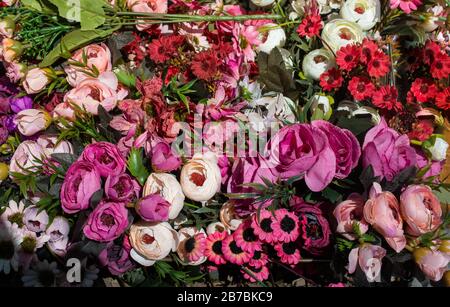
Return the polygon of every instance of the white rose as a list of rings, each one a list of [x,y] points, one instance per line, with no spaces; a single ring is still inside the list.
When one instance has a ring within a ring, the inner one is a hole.
[[[258,46],[258,51],[264,52],[268,54],[276,47],[280,47],[280,48],[284,46],[286,41],[286,36],[285,32],[282,28],[275,24],[271,23],[265,25],[261,28],[265,29],[264,28],[268,29],[265,33],[266,35],[264,40],[263,38],[263,43]]]
[[[343,19],[334,19],[325,24],[321,36],[325,43],[325,48],[330,48],[335,53],[342,47],[348,44],[357,43],[361,43],[364,37],[361,27],[357,24],[353,22]]]
[[[143,197],[147,196],[151,194],[159,193],[165,200],[171,204],[169,211],[169,219],[174,219],[178,216],[182,209],[184,205],[185,196],[184,195],[181,186],[174,175],[165,173],[152,173],[148,178],[144,186],[143,191]]]
[[[222,179],[220,169],[217,164],[217,158],[214,153],[210,152],[203,154],[195,154],[191,160],[182,168],[180,179],[181,186],[184,193],[187,197],[195,201],[205,202],[213,197],[216,193],[220,191],[221,183]]]
[[[265,7],[271,5],[276,1],[274,0],[251,0],[252,3],[256,6],[261,7]]]
[[[310,52],[304,57],[302,64],[302,69],[305,77],[310,78],[314,80],[319,80],[321,75],[329,69],[335,66],[335,59],[332,53],[329,50],[321,48],[323,49],[317,49]]]
[[[374,27],[380,18],[380,0],[347,0],[343,5],[340,11],[341,17],[349,21],[356,22],[361,28],[363,30],[367,31]]]
[[[440,137],[436,137],[433,146],[429,147],[428,149],[431,154],[434,161],[442,161],[446,159],[447,152],[449,145],[445,140]]]
[[[207,257],[203,255],[197,260],[193,261],[189,260],[187,255],[190,251],[188,250],[191,248],[199,248],[198,244],[201,244],[197,239],[195,243],[192,241],[196,239],[194,237],[198,234],[203,234],[203,241],[206,237],[206,232],[202,229],[199,230],[195,227],[186,227],[182,228],[178,231],[178,240],[179,242],[177,248],[177,253],[179,257],[185,265],[191,265],[195,266],[199,265],[203,263],[207,260]],[[187,245],[196,244],[192,246]]]
[[[169,223],[165,222],[159,223],[140,222],[136,224],[133,224],[130,228],[130,233],[129,237],[132,248],[130,252],[130,255],[135,261],[144,266],[151,266],[158,260],[164,259],[171,251],[175,252],[178,244],[178,236],[176,231],[172,229]]]

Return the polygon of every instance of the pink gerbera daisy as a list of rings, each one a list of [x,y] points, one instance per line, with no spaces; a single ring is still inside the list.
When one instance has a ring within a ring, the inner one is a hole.
[[[285,243],[286,242],[282,243],[277,243],[274,247],[277,252],[278,257],[280,257],[281,261],[286,264],[295,265],[299,263],[301,258],[300,253],[298,246],[295,242],[291,242]]]
[[[294,241],[298,238],[299,234],[299,224],[298,217],[293,213],[285,209],[280,209],[275,212],[276,218],[276,222],[272,226],[274,234],[278,241],[283,242],[289,242]]]
[[[269,271],[266,265],[259,268],[255,268],[250,266],[245,266],[246,270],[242,269],[241,271],[243,275],[243,277],[251,282],[263,281],[268,279],[269,275]]]
[[[254,230],[251,226],[251,221],[247,220],[240,225],[233,234],[235,240],[238,246],[244,251],[252,253],[257,250],[262,250],[262,243],[256,235],[255,236]]]
[[[261,240],[268,243],[274,242],[278,241],[274,234],[273,226],[275,219],[273,214],[267,210],[261,210],[260,214],[255,214],[252,219],[252,223],[251,225],[254,230],[254,232],[259,238]]]
[[[190,262],[194,262],[199,260],[202,257],[204,257],[204,255],[206,244],[206,238],[204,233],[200,232],[193,236],[186,238],[184,241],[180,242],[180,245],[179,250],[181,250],[184,257],[186,259]]]
[[[222,249],[223,241],[227,236],[227,232],[213,232],[215,233],[209,235],[206,239],[205,249],[204,253],[208,260],[216,264],[217,265],[225,264],[226,260],[223,255]]]
[[[400,9],[404,11],[406,14],[410,14],[413,11],[417,10],[418,6],[419,6],[422,4],[421,0],[390,0],[390,8],[393,9],[400,7]]]
[[[226,239],[223,240],[222,247],[222,251],[225,259],[231,263],[239,265],[241,265],[248,262],[253,255],[253,253],[246,252],[241,249],[237,244],[235,240],[233,235],[229,235]]]
[[[248,262],[250,266],[257,268],[259,268],[266,265],[268,262],[268,258],[267,254],[266,254],[261,251],[255,251],[252,258]]]

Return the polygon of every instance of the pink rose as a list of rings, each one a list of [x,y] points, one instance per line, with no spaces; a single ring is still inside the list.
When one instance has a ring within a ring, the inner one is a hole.
[[[98,106],[101,105],[107,111],[113,110],[116,106],[119,100],[123,99],[128,95],[128,91],[120,87],[117,78],[113,72],[104,72],[97,78],[88,77],[82,81],[74,88],[67,93],[64,98],[64,102],[70,102],[75,104],[81,108],[92,114],[97,115],[98,111]]]
[[[118,276],[123,274],[130,270],[135,266],[130,257],[131,246],[128,237],[125,237],[121,246],[113,243],[110,243],[107,248],[102,251],[99,256],[99,261],[101,265],[106,266],[111,274]]]
[[[106,72],[112,70],[111,55],[109,48],[103,43],[99,44],[92,44],[85,47],[76,51],[72,57],[69,61],[69,65],[65,67],[65,71],[67,75],[67,81],[72,87],[76,87],[79,83],[89,77],[85,72],[94,67],[100,73]],[[84,63],[84,58],[86,59],[86,63]],[[82,67],[79,67],[81,63]]]
[[[402,217],[407,224],[406,232],[414,236],[419,236],[426,233],[431,232],[437,229],[441,223],[442,209],[439,199],[434,195],[430,187],[423,185],[411,185],[400,195],[400,208]]]
[[[348,273],[353,274],[356,270],[358,263],[362,270],[366,275],[368,281],[371,282],[375,281],[379,278],[381,270],[382,260],[386,254],[386,250],[380,246],[368,244],[364,244],[359,247],[352,249],[349,255],[349,260]]]
[[[341,179],[346,178],[357,165],[361,154],[361,149],[358,141],[354,135],[349,130],[340,128],[324,120],[315,120],[310,124],[314,127],[318,128],[324,132],[328,139],[330,146],[334,152],[336,157],[336,178]]]
[[[379,176],[388,180],[392,180],[394,176],[407,167],[416,165],[416,154],[414,150],[410,145],[410,141],[407,135],[401,135],[396,131],[389,128],[386,122],[383,118],[379,124],[370,130],[366,134],[363,146],[363,167],[367,167],[372,164],[375,176]]]
[[[153,168],[156,172],[170,172],[175,170],[180,167],[182,162],[179,156],[173,152],[171,146],[167,143],[165,141],[161,141],[152,147],[151,163]]]
[[[333,214],[336,219],[338,223],[336,231],[338,233],[350,240],[355,240],[356,238],[353,232],[353,225],[358,224],[359,230],[362,235],[368,230],[368,225],[363,216],[364,200],[361,195],[353,192],[347,199],[336,206],[333,212]]]
[[[71,107],[69,103],[58,103],[53,110],[53,118],[56,119],[61,117],[64,118],[69,121],[74,121],[76,118],[74,110]]]
[[[403,229],[403,221],[400,214],[400,208],[397,199],[392,193],[380,191],[382,190],[378,183],[374,183],[370,193],[370,198],[366,203],[363,211],[365,220],[374,227],[374,229],[382,235],[390,246],[398,253],[406,246],[406,240]]]
[[[169,217],[169,212],[171,205],[168,201],[163,198],[160,194],[156,193],[154,194],[150,194],[139,200],[135,208],[137,212],[143,220],[150,222],[163,222],[168,221]]]
[[[91,162],[95,166],[99,173],[102,177],[115,176],[119,175],[125,172],[126,168],[126,162],[119,149],[116,145],[106,142],[98,142],[89,145],[85,148],[80,158],[82,160]]]
[[[86,161],[77,161],[70,166],[67,172],[60,192],[61,204],[64,211],[69,214],[73,214],[88,208],[92,195],[96,192],[101,189],[101,178],[94,164]]]
[[[128,211],[123,203],[105,202],[101,202],[89,216],[86,224],[83,229],[84,234],[90,239],[101,242],[109,242],[117,238],[124,233],[128,225]]]
[[[21,134],[27,136],[31,136],[41,131],[46,130],[51,123],[52,119],[50,115],[46,111],[42,110],[34,109],[27,109],[21,111],[16,115],[14,119],[14,123],[16,124],[18,129]]]
[[[25,90],[28,94],[35,94],[41,92],[50,82],[50,80],[45,69],[35,68],[33,68],[26,73],[25,78],[25,79],[22,84]]]
[[[127,0],[126,2],[129,9],[134,12],[145,13],[167,13],[168,7],[168,0]],[[152,26],[149,24],[142,23],[144,24],[139,24],[135,27],[140,31],[142,31]]]
[[[15,83],[25,76],[25,73],[27,68],[25,64],[13,62],[10,63],[4,62],[4,66],[6,71],[6,75],[12,83]]]
[[[116,176],[108,176],[105,183],[105,193],[108,198],[113,201],[122,202],[128,202],[133,200],[134,198],[139,196],[140,190],[140,186],[137,181],[131,178],[128,174],[124,173]]]
[[[294,124],[282,128],[269,142],[266,147],[266,152],[269,152],[270,161],[279,173],[282,179],[287,179],[294,176],[304,176],[307,185],[312,191],[317,192],[323,190],[332,180],[336,173],[336,157],[328,142],[327,135],[320,129],[307,124]]]
[[[429,160],[426,156],[421,149],[417,149],[415,148],[416,153],[417,165],[416,163],[417,168],[422,169],[426,167],[429,167],[428,171],[423,175],[423,179],[430,177],[438,177],[441,173],[442,169],[445,164],[445,160],[443,161],[429,161]],[[439,178],[437,178],[436,181],[439,181]]]
[[[449,264],[450,257],[444,253],[440,251],[435,251],[428,248],[416,248],[413,253],[416,263],[424,274],[428,278],[434,281],[440,281],[447,270],[448,262]]]

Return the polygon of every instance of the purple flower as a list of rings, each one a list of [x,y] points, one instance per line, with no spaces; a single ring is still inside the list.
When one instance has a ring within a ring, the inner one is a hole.
[[[134,197],[139,197],[140,187],[136,180],[132,179],[128,174],[124,173],[116,176],[109,176],[105,183],[105,192],[107,196],[110,200],[116,201],[123,202],[131,201]]]
[[[8,138],[9,134],[8,128],[7,127],[7,123],[8,117],[6,116],[1,116],[0,119],[0,144],[2,144],[6,142]]]
[[[431,161],[431,165],[429,160],[427,157],[421,149],[415,149],[416,153],[417,164],[416,165],[418,169],[421,169],[428,166],[429,165],[430,167],[423,177],[424,179],[426,178],[433,177],[437,176],[436,180],[438,183],[439,179],[439,176],[445,164],[445,160],[441,161]]]
[[[107,248],[102,251],[99,256],[99,260],[100,264],[107,267],[111,274],[118,276],[123,274],[132,269],[135,265],[131,260],[129,255],[131,248],[128,237],[125,236],[124,240],[121,246],[113,243],[110,243]]]
[[[32,109],[33,105],[33,100],[28,96],[24,96],[19,98],[13,98],[15,97],[10,98],[10,106],[11,110],[15,113],[18,113],[23,110]]]
[[[139,200],[135,208],[140,217],[146,221],[151,222],[163,222],[168,220],[170,205],[170,203],[163,198],[159,193],[154,193],[156,194],[151,194]]]

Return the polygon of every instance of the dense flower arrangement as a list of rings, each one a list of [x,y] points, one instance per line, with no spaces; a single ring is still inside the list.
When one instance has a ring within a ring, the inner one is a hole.
[[[0,71],[0,283],[34,286],[99,286],[112,283],[135,286],[176,285],[296,285],[336,287],[353,286],[449,286],[449,233],[450,173],[446,164],[450,131],[450,14],[448,0],[253,0],[249,1],[149,0],[75,0],[0,0]]]

